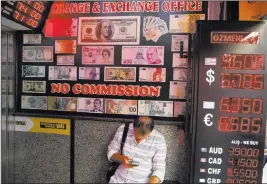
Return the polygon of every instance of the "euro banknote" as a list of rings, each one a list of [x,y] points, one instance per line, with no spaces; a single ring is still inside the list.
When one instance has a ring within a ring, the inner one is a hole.
[[[76,52],[76,40],[56,40],[55,43],[55,53],[58,54],[75,54]]]
[[[49,96],[48,99],[48,110],[61,111],[76,111],[77,105],[77,98],[73,97],[61,97]]]
[[[173,117],[173,102],[171,101],[161,101],[143,100],[138,100],[138,115],[151,116],[169,117]]]
[[[186,97],[186,89],[187,83],[185,82],[170,81],[169,96],[170,99],[185,99]]]
[[[139,81],[142,82],[165,82],[166,80],[166,68],[152,68],[144,67],[140,67],[139,70]]]
[[[173,60],[172,67],[176,67],[187,68],[188,66],[188,59],[186,58],[181,57],[180,54],[181,53],[173,53]]]

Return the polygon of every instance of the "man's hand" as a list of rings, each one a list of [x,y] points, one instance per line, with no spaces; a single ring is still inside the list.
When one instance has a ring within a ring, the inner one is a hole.
[[[160,179],[156,176],[152,176],[149,181],[148,184],[159,184],[160,183]]]
[[[136,167],[136,166],[129,163],[129,160],[131,160],[131,158],[127,156],[123,155],[118,154],[120,153],[115,153],[111,158],[112,160],[122,164],[123,166],[127,168],[131,168]]]

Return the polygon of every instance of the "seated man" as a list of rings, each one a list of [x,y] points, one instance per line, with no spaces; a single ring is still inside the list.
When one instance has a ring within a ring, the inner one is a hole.
[[[120,126],[117,131],[111,143],[108,148],[108,160],[120,163],[120,165],[113,176],[111,178],[109,183],[162,183],[164,179],[165,173],[165,162],[167,149],[164,137],[161,133],[154,129],[154,124],[153,120],[149,117],[139,117],[135,122],[130,124],[123,150],[123,155],[120,154],[120,145],[124,128],[125,125]]]

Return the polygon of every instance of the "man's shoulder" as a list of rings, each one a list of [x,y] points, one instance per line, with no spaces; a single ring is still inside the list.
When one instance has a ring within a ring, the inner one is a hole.
[[[121,132],[123,132],[125,125],[125,123],[122,124],[122,126],[121,124],[117,130]],[[130,127],[132,123],[130,123],[129,125],[129,129]]]
[[[153,135],[158,141],[162,141],[165,142],[165,138],[163,134],[158,131],[159,130],[154,129],[153,131]]]

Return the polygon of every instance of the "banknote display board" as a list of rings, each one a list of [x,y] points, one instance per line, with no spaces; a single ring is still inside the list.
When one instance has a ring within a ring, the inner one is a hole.
[[[197,45],[198,49],[196,60],[199,74],[195,76],[196,88],[194,98],[197,102],[195,105],[194,128],[193,126],[194,137],[192,175],[191,179],[192,183],[246,183],[250,184],[262,182],[263,162],[265,139],[267,97],[267,68],[266,56],[267,38],[266,32],[267,28],[267,22],[217,22],[199,21],[197,27],[197,42],[202,45]]]
[[[40,28],[43,24],[45,19],[45,15],[49,12],[47,12],[50,6],[50,2],[44,1],[2,1],[1,4],[1,15],[9,19],[18,23],[31,29],[36,29]]]
[[[147,115],[160,119],[184,121],[186,113],[186,102],[189,90],[188,73],[190,73],[191,35],[196,29],[196,20],[205,20],[207,11],[207,2],[195,1],[190,2],[184,1],[128,1],[112,2],[98,1],[92,2],[80,1],[69,1],[65,2],[57,1],[52,4],[49,16],[46,20],[42,33],[22,32],[18,35],[18,41],[21,45],[19,52],[17,96],[17,112],[71,115],[132,118],[138,115]]]

